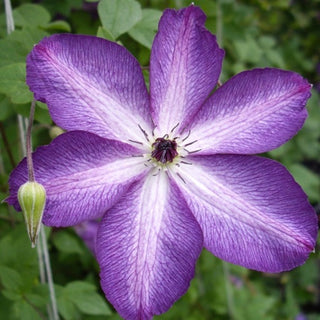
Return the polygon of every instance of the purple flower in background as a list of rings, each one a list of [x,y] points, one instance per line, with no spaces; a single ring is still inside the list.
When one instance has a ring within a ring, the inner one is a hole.
[[[300,313],[296,316],[295,320],[307,320],[307,317],[302,313]]]
[[[95,256],[96,238],[98,226],[98,221],[94,220],[88,220],[90,221],[85,221],[78,225],[74,226],[75,231],[82,239],[86,245]]]
[[[165,312],[180,297],[185,293],[194,275],[195,264],[203,247],[221,259],[253,269],[268,272],[278,272],[291,269],[303,263],[314,249],[317,233],[317,218],[303,191],[281,164],[252,154],[265,152],[278,147],[294,136],[302,126],[307,116],[305,105],[310,95],[310,85],[297,73],[275,69],[256,69],[236,75],[210,95],[217,83],[221,70],[224,53],[217,45],[216,38],[204,28],[205,14],[197,7],[191,6],[180,11],[166,10],[162,16],[152,49],[150,61],[150,93],[148,93],[138,61],[124,48],[114,43],[96,37],[62,34],[46,38],[34,47],[27,60],[27,83],[37,99],[48,104],[49,110],[54,121],[68,132],[57,137],[50,145],[38,148],[33,157],[37,181],[45,186],[47,193],[47,203],[43,220],[46,225],[59,227],[75,225],[87,220],[102,217],[96,240],[96,254],[101,270],[101,284],[107,298],[124,319],[151,319],[153,315]],[[7,201],[18,209],[17,190],[26,179],[27,169],[25,159],[13,172],[10,179],[11,194]]]

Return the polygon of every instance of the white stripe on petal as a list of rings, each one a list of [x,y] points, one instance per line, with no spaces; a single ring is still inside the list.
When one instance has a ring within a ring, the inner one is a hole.
[[[107,212],[100,224],[97,240],[97,256],[101,271],[101,284],[107,298],[114,306],[122,317],[126,319],[151,319],[153,315],[159,314],[166,311],[181,295],[185,293],[194,274],[195,263],[200,253],[202,246],[202,233],[199,227],[176,186],[170,182],[166,173],[162,171],[156,176],[149,174],[145,179],[133,184],[125,197]]]
[[[135,157],[139,151],[133,147],[114,140],[108,140],[87,132],[79,131],[73,131],[59,135],[50,145],[38,148],[33,155],[35,179],[45,187],[47,194],[47,202],[43,219],[44,223],[53,226],[68,226],[80,223],[82,221],[99,217],[118,200],[132,183],[146,174],[148,170],[144,165],[144,157]],[[12,173],[9,181],[11,194],[7,201],[18,209],[17,196],[18,187],[28,178],[25,159]]]
[[[256,69],[240,73],[221,86],[208,100],[196,116],[191,128],[191,138],[198,139],[197,148],[201,149],[201,154],[215,154],[219,153],[238,154],[250,154],[266,152],[279,146],[294,136],[302,126],[307,116],[306,102],[310,95],[310,84],[298,74],[292,72],[269,68],[265,69]]]
[[[124,142],[143,139],[143,135],[137,126],[139,125],[151,133],[151,119],[149,107],[149,96],[139,63],[124,47],[101,38],[88,36],[65,34],[59,34],[45,38],[33,48],[27,59],[27,84],[34,93],[37,100],[47,103],[52,118],[58,125],[67,130],[85,130],[105,138],[118,140]]]
[[[280,164],[267,159],[249,156],[216,155],[218,156],[193,156],[192,161],[192,167],[180,166],[179,171],[186,183],[177,178],[176,180],[184,194],[190,208],[200,224],[204,233],[204,245],[217,256],[230,262],[263,271],[276,272],[287,270],[304,262],[308,255],[314,248],[317,231],[316,215],[307,200],[306,196],[287,171]]]

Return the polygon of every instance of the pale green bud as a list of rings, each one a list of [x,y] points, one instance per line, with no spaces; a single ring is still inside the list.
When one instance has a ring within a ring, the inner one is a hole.
[[[53,139],[65,132],[63,129],[57,126],[52,126],[49,131],[49,135],[51,138],[52,139]]]
[[[40,184],[36,182],[27,182],[21,186],[18,191],[18,200],[23,212],[24,217],[27,228],[27,231],[33,247],[35,247],[41,224],[43,212],[45,207],[46,199],[46,192],[44,187]]]

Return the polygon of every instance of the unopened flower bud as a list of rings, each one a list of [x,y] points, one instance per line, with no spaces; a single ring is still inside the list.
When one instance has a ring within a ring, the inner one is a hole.
[[[24,217],[27,227],[27,231],[33,247],[35,247],[37,239],[40,229],[42,218],[43,213],[46,201],[46,192],[44,187],[40,184],[36,182],[27,182],[21,186],[18,191],[18,200],[23,212]]]
[[[63,129],[57,126],[52,126],[49,131],[49,135],[51,138],[52,139],[53,139],[65,132]]]

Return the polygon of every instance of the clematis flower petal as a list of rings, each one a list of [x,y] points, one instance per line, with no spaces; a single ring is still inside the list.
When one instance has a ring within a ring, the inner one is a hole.
[[[58,34],[44,39],[33,48],[27,59],[27,82],[36,99],[48,104],[49,110],[53,120],[60,126],[67,130],[85,130],[109,139],[115,139],[126,142],[130,139],[137,140],[144,138],[137,125],[147,130],[151,128],[151,119],[149,115],[149,98],[139,63],[126,49],[119,45],[97,37],[66,34]]]
[[[267,68],[269,69],[256,69],[238,74],[221,86],[207,101],[198,114],[191,127],[192,137],[197,137],[197,148],[202,149],[199,154],[229,153],[242,154],[262,153],[278,147],[294,136],[302,126],[307,116],[305,105],[310,95],[310,84],[299,75],[293,72]]]
[[[305,194],[285,168],[273,160],[253,156],[231,155],[217,155],[213,156],[195,156],[188,159],[193,162],[192,169],[187,170],[182,165],[180,173],[186,183],[176,178],[190,208],[197,219],[204,234],[204,246],[216,256],[229,262],[260,271],[271,272],[279,272],[291,269],[305,262],[310,252],[314,249],[317,235],[317,217]]]
[[[156,176],[148,175],[146,179],[133,183],[126,195],[113,207],[104,216],[98,230],[96,252],[101,271],[101,284],[107,298],[111,302],[122,317],[128,320],[151,319],[153,315],[163,313],[181,296],[185,293],[194,274],[195,263],[201,251],[202,245],[202,233],[200,227],[188,208],[178,188],[168,180],[168,176],[163,172]]]
[[[225,52],[219,48],[215,37],[205,29],[204,24],[206,18],[204,13],[197,7],[192,5],[187,8],[178,11],[172,10],[166,10],[161,19],[159,25],[159,29],[153,44],[150,61],[150,83],[151,105],[154,122],[161,134],[166,134],[175,126],[179,123],[181,128],[188,124],[192,119],[194,114],[205,100],[216,84],[221,71],[222,61]]]
[[[33,155],[34,168],[36,180],[46,188],[47,200],[43,218],[44,223],[51,226],[71,226],[86,220],[102,216],[104,212],[118,200],[132,182],[140,178],[145,170],[140,157],[132,157],[137,151],[134,147],[115,141],[105,139],[90,133],[79,131],[73,131],[58,136],[50,145],[38,148]],[[25,158],[12,173],[9,180],[10,190],[10,196],[7,200],[8,203],[14,205],[16,209],[21,210],[17,201],[17,193],[19,186],[27,180],[27,166]]]

